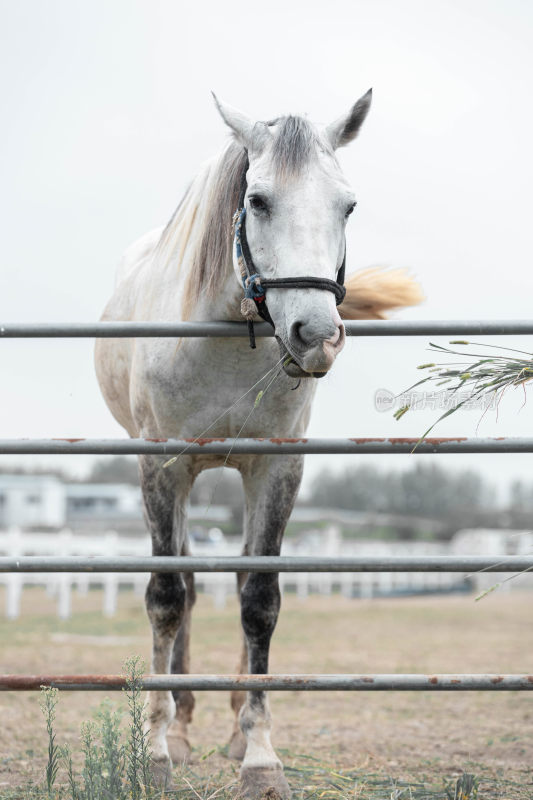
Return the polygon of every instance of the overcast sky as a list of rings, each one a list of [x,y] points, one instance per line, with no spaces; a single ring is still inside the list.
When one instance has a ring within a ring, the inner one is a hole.
[[[372,85],[375,103],[359,138],[339,156],[360,202],[349,226],[348,270],[375,264],[410,267],[423,285],[428,300],[419,308],[402,312],[403,319],[530,318],[533,294],[531,223],[533,207],[532,141],[533,5],[519,0],[431,0],[344,0],[253,3],[84,0],[1,0],[1,27],[3,121],[0,131],[2,250],[1,321],[96,321],[112,290],[114,266],[127,244],[149,229],[166,222],[201,162],[222,148],[227,133],[212,104],[210,90],[259,119],[289,112],[307,113],[313,121],[329,123]],[[1,391],[0,437],[124,436],[101,399],[94,375],[90,340],[5,340],[0,343]],[[427,360],[426,339],[364,339],[349,342],[330,376],[321,381],[310,430],[311,436],[420,435],[439,414],[432,409],[410,413],[400,422],[374,409],[374,392],[381,387],[397,393],[418,378],[415,365]],[[533,456],[441,456],[439,464],[480,468],[501,486],[514,476],[533,481]],[[533,410],[518,394],[502,402],[498,419],[485,415],[477,435],[529,435]],[[436,428],[439,435],[476,435],[479,410],[455,414]],[[334,467],[370,458],[309,456],[306,479],[326,463]],[[372,463],[407,467],[416,455],[372,458]],[[89,458],[40,459],[83,471]],[[36,463],[36,459],[10,458],[10,463]]]

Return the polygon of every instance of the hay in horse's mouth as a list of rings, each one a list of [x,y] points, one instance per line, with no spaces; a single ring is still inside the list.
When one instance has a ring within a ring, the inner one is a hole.
[[[328,373],[324,372],[307,372],[299,365],[294,356],[288,349],[279,336],[276,336],[280,350],[280,357],[284,359],[283,362],[282,367],[284,371],[289,377],[298,378],[322,378]]]

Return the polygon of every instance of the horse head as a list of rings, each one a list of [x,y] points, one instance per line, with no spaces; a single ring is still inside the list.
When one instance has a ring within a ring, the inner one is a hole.
[[[294,377],[321,377],[329,370],[345,343],[345,329],[337,309],[335,291],[345,260],[345,226],[356,205],[354,194],[341,170],[335,154],[337,148],[347,144],[357,136],[371,104],[371,90],[356,102],[349,112],[328,126],[320,129],[301,117],[287,116],[268,122],[255,122],[241,112],[215,98],[220,115],[248,154],[248,165],[241,199],[246,221],[246,241],[255,271],[266,286],[281,279],[295,279],[289,286],[268,287],[268,311],[283,355],[291,356],[284,361],[285,372]],[[236,258],[234,265],[239,282],[244,278]]]

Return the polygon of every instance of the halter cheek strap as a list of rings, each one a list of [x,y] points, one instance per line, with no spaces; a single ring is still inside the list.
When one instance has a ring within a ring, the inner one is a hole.
[[[258,314],[274,328],[274,324],[265,302],[265,293],[260,276],[255,269],[249,253],[248,244],[246,239],[244,221],[247,209],[242,208],[234,213],[234,259],[240,275],[244,291],[244,297],[241,302],[241,313],[247,322],[251,349],[256,347],[253,323],[253,317]],[[244,255],[247,250],[248,258]]]

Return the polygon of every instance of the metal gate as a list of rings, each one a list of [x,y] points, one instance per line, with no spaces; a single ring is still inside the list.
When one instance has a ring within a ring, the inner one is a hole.
[[[204,454],[283,454],[410,453],[416,445],[417,453],[533,453],[533,438],[467,438],[463,437],[427,438],[419,444],[416,438],[354,438],[343,439],[214,439],[160,440],[144,439],[110,440],[62,439],[38,440],[0,440],[0,454],[146,454],[177,455],[185,449],[192,455],[200,450]],[[471,572],[480,570],[491,572],[517,572],[533,569],[533,556],[501,556],[497,560],[477,556],[417,558],[413,557],[364,558],[244,557],[232,558],[152,557],[140,558],[118,557],[114,558],[42,557],[0,557],[0,572],[392,572]],[[533,675],[513,674],[402,675],[398,674],[332,675],[192,675],[149,675],[142,680],[143,688],[155,690],[176,689],[205,690],[338,690],[347,691],[418,690],[442,691],[489,690],[533,690]],[[229,337],[248,336],[244,323],[222,322],[196,323],[101,322],[92,324],[0,324],[0,338],[185,337]],[[346,333],[352,336],[487,335],[533,335],[533,321],[345,321]],[[38,690],[42,686],[53,686],[63,690],[120,690],[127,684],[123,675],[0,675],[0,690]],[[256,337],[273,336],[272,329],[264,323],[256,325]]]

